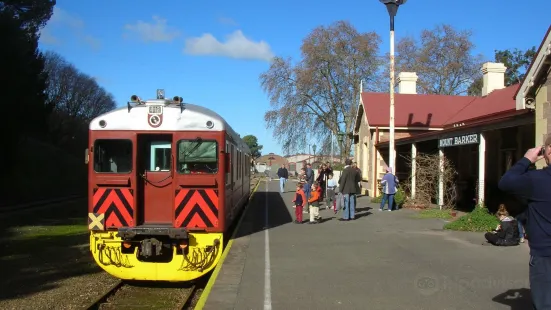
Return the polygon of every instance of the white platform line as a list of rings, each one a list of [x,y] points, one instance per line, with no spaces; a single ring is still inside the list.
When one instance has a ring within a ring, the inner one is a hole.
[[[272,310],[271,293],[271,271],[270,256],[269,233],[268,200],[268,182],[266,182],[265,193],[266,191],[265,208],[265,252],[265,275],[264,298],[264,310]]]

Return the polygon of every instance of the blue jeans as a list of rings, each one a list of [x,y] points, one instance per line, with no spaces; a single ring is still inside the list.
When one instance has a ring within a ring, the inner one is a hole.
[[[309,200],[311,195],[311,185],[309,183],[305,183],[303,186],[303,189],[307,200]],[[310,205],[308,203],[308,202],[304,202],[304,206]]]
[[[286,183],[286,179],[284,178],[280,178],[280,192],[282,193],[284,192],[284,188]]]
[[[551,309],[551,257],[546,257],[530,256],[529,267],[529,272],[530,286],[534,309]]]
[[[343,208],[342,218],[346,220],[355,218],[355,199],[356,195],[354,194],[344,194],[344,204]]]
[[[520,238],[524,238],[524,228],[522,223],[523,222],[517,219],[517,223],[519,232],[519,236]]]
[[[388,210],[392,210],[394,203],[394,194],[383,194],[382,200],[381,202],[380,209],[383,210],[386,203],[388,200]]]

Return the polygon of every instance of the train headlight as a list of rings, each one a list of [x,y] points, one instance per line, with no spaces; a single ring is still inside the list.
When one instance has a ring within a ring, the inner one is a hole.
[[[99,126],[103,128],[105,128],[107,124],[105,120],[100,120],[99,122]]]

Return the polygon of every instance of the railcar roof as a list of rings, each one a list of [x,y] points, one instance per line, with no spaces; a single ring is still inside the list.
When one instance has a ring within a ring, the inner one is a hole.
[[[251,152],[241,138],[225,120],[225,119],[215,112],[205,107],[193,104],[183,104],[183,112],[180,104],[162,100],[149,100],[142,104],[132,104],[130,110],[127,106],[119,108],[103,114],[95,118],[90,122],[89,129],[93,131],[201,131],[226,131],[240,147],[249,152]],[[149,122],[149,111],[148,106],[152,104],[162,105],[163,109],[161,120],[161,124],[157,127],[151,126]],[[100,126],[100,122],[104,124],[104,126]]]

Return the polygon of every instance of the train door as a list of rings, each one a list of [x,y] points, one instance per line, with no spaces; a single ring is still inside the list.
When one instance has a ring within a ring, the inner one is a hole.
[[[161,224],[170,225],[173,221],[173,199],[174,157],[172,147],[173,143],[171,134],[138,134],[137,172],[139,179],[138,184],[140,216],[139,217],[139,223],[143,225],[157,225]]]

